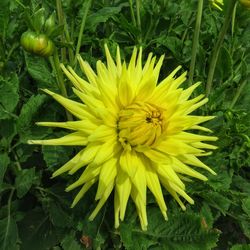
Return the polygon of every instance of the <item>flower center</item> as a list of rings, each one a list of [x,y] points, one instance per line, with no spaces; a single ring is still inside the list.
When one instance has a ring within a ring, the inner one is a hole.
[[[118,132],[119,140],[124,148],[133,147],[140,145],[144,145],[151,146],[157,139],[162,133],[163,129],[163,112],[157,107],[151,104],[145,103],[141,103],[137,102],[128,106],[124,109],[120,111],[119,115],[118,126]]]

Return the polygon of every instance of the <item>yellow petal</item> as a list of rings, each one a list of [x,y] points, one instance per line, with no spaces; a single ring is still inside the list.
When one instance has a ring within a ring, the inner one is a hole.
[[[147,185],[150,190],[153,194],[157,202],[164,217],[166,220],[167,216],[166,213],[167,209],[163,196],[161,186],[159,181],[158,176],[153,168],[148,163],[146,166],[146,177]]]
[[[99,176],[99,181],[95,199],[96,200],[100,199],[109,184],[109,183],[114,182],[114,180],[117,174],[117,160],[116,158],[112,158],[104,163],[101,167],[100,173]]]
[[[28,144],[32,144],[49,145],[55,145],[74,146],[85,146],[88,142],[87,138],[85,133],[81,132],[76,132],[72,133],[57,139],[39,140],[30,140],[29,139]]]
[[[78,203],[81,198],[83,198],[84,195],[89,189],[97,180],[97,178],[95,178],[86,183],[84,185],[78,193],[74,199],[72,204],[71,207],[72,208]]]
[[[127,174],[120,169],[121,170],[118,170],[116,181],[116,186],[115,186],[119,200],[119,204],[120,218],[122,222],[124,219],[126,208],[129,196],[130,196],[131,188],[131,182]]]

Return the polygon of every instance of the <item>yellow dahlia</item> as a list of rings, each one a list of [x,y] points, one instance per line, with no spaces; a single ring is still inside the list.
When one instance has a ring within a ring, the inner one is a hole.
[[[195,110],[206,103],[208,99],[201,95],[189,100],[192,93],[200,84],[199,82],[184,90],[178,87],[186,80],[186,72],[178,77],[174,77],[181,67],[177,67],[170,75],[158,84],[158,79],[164,56],[161,56],[157,63],[151,52],[142,68],[142,49],[134,49],[129,65],[121,61],[120,53],[118,46],[115,61],[111,57],[108,48],[105,44],[107,66],[99,60],[96,65],[96,74],[88,63],[78,56],[80,67],[87,77],[87,81],[77,75],[71,67],[66,68],[61,65],[63,71],[74,86],[72,91],[79,97],[80,102],[73,101],[46,89],[44,91],[50,95],[76,117],[77,121],[59,122],[39,122],[37,125],[63,128],[75,131],[58,139],[40,140],[30,140],[29,144],[83,146],[82,150],[63,166],[53,173],[53,178],[66,172],[71,175],[78,171],[82,172],[79,179],[66,188],[66,192],[80,187],[80,191],[76,196],[72,204],[73,208],[94,183],[98,182],[95,200],[100,201],[88,219],[93,220],[114,189],[114,207],[115,227],[119,227],[119,220],[123,221],[128,200],[130,195],[136,206],[142,229],[147,230],[146,200],[147,196],[147,188],[151,191],[155,198],[165,219],[167,219],[167,208],[162,191],[162,186],[169,192],[185,211],[185,206],[180,197],[184,198],[188,203],[193,204],[193,199],[185,193],[185,176],[193,177],[205,181],[206,177],[197,171],[198,167],[204,169],[215,175],[215,172],[199,160],[197,156],[204,156],[211,153],[204,151],[217,148],[202,141],[215,141],[217,137],[194,134],[186,130],[198,130],[209,132],[210,130],[198,124],[214,118],[210,116],[203,116],[189,115]]]
[[[213,6],[221,11],[222,11],[222,7],[224,4],[223,0],[210,0],[210,1]]]

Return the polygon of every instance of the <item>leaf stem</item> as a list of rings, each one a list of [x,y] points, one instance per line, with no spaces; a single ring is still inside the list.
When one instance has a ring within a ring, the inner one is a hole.
[[[3,249],[5,249],[6,245],[6,241],[9,230],[10,224],[10,220],[11,208],[11,204],[12,198],[15,190],[16,189],[12,188],[8,199],[8,215],[7,219],[6,230],[3,242]]]
[[[139,30],[140,34],[139,33],[139,37],[138,40],[140,44],[141,42],[141,23],[140,12],[141,0],[136,0],[136,12],[137,22],[137,26]]]
[[[53,56],[52,66],[55,70],[57,79],[58,86],[62,95],[67,98],[68,97],[66,87],[65,87],[63,75],[60,66],[60,62],[57,50],[55,50],[55,52]],[[66,115],[68,120],[71,121],[73,120],[72,116],[66,109]]]
[[[191,85],[193,81],[194,72],[195,68],[196,57],[199,43],[199,36],[201,23],[203,8],[203,0],[199,0],[198,2],[197,11],[195,28],[194,33],[192,51],[191,60],[189,74],[189,80],[188,78],[189,85]]]
[[[236,103],[242,92],[242,91],[247,83],[247,82],[246,78],[239,86],[233,99],[229,107],[231,109],[233,108]]]
[[[133,9],[133,4],[132,0],[129,0],[130,10],[132,21],[134,26],[136,27],[136,21]]]
[[[91,5],[92,0],[88,0],[88,2],[87,2],[85,10],[83,15],[82,18],[80,29],[79,31],[77,44],[76,49],[74,61],[74,64],[72,65],[76,65],[77,59],[77,55],[79,54],[82,38],[85,25],[87,16],[88,13]]]
[[[64,14],[63,12],[61,0],[56,0],[56,6],[57,10],[58,20],[59,25],[64,25]],[[65,62],[66,60],[66,48],[62,48],[61,50],[61,54],[62,62]],[[65,37],[63,33],[61,36],[61,39],[62,43],[65,43]]]
[[[212,86],[214,74],[218,58],[220,50],[221,47],[226,33],[230,23],[232,16],[235,4],[236,4],[236,0],[229,0],[228,2],[228,6],[224,22],[219,34],[218,38],[214,47],[210,63],[209,68],[207,81],[206,86],[206,95],[208,96],[210,94]]]

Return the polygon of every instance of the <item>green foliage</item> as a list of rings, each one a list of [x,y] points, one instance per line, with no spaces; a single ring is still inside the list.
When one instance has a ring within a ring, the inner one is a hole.
[[[154,200],[149,193],[147,212],[149,223],[147,232],[141,231],[135,207],[130,201],[125,218],[118,229],[113,228],[113,201],[111,197],[94,221],[90,222],[88,216],[96,205],[94,199],[96,187],[91,189],[75,208],[70,208],[75,192],[64,192],[67,185],[73,182],[71,176],[63,176],[51,179],[51,173],[67,162],[79,149],[78,147],[50,146],[35,146],[26,144],[28,139],[56,138],[65,134],[65,130],[36,126],[36,121],[63,121],[67,119],[65,111],[52,98],[45,96],[41,90],[45,88],[60,94],[60,80],[64,81],[68,94],[74,98],[70,85],[58,69],[55,58],[44,59],[24,52],[19,43],[21,34],[27,30],[27,6],[36,13],[36,25],[40,29],[46,29],[43,17],[55,12],[54,18],[58,16],[56,1],[24,0],[15,1],[1,0],[0,5],[0,190],[0,250],[33,250],[58,249],[69,250],[92,249],[122,249],[183,250],[218,249],[245,250],[250,249],[250,185],[249,181],[250,151],[249,131],[250,87],[249,81],[250,67],[249,50],[250,18],[249,11],[239,6],[237,7],[234,26],[230,26],[219,54],[214,77],[213,85],[208,104],[200,110],[201,114],[215,115],[217,118],[205,124],[220,138],[216,143],[218,148],[213,155],[205,157],[205,161],[218,175],[208,175],[208,182],[194,181],[187,184],[187,191],[196,203],[188,208],[184,213],[166,193],[165,197],[168,207],[168,221],[164,221]],[[60,61],[66,65],[70,65],[80,74],[80,69],[74,62],[77,40],[81,35],[80,54],[94,67],[97,60],[103,59],[103,43],[107,42],[113,55],[119,43],[123,59],[128,59],[134,46],[141,46],[146,54],[152,51],[157,57],[165,53],[161,77],[167,75],[172,69],[181,64],[184,70],[188,70],[190,65],[196,14],[197,1],[167,1],[163,0],[127,1],[93,1],[87,15],[83,34],[78,33],[88,1],[62,1],[62,8],[65,24],[58,20],[51,20],[56,25],[49,32],[57,47]],[[204,93],[212,51],[224,19],[224,13],[211,8],[208,1],[204,1],[201,29],[193,81],[199,81],[203,83],[195,94]],[[141,3],[138,16],[136,10],[136,1]],[[142,24],[138,25],[139,17]],[[131,14],[130,1],[133,11]]]

